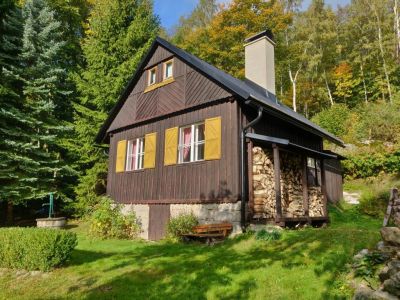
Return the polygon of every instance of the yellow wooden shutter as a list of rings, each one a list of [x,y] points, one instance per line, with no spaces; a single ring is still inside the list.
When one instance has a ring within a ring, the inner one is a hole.
[[[164,158],[164,165],[169,166],[167,165],[172,165],[177,163],[178,138],[178,127],[176,127],[172,128],[166,129],[165,133],[165,137]]]
[[[156,133],[150,133],[145,135],[145,144],[144,163],[144,167],[145,169],[150,168],[155,168],[156,154]]]
[[[117,173],[122,172],[124,172],[125,168],[126,149],[127,142],[126,140],[122,140],[118,142],[117,147],[116,167],[116,171]]]
[[[214,117],[216,118],[205,119],[205,151],[204,156],[205,160],[212,160],[221,158],[221,117]]]

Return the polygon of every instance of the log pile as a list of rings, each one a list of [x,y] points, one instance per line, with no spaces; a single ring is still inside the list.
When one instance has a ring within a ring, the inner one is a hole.
[[[291,218],[296,217],[304,216],[303,201],[302,173],[302,161],[301,157],[290,153],[280,152],[281,178],[281,186],[282,204],[282,208],[283,216]]]
[[[324,215],[323,199],[323,195],[321,189],[321,187],[310,187],[308,188],[309,208],[309,216],[312,217],[319,217]]]
[[[275,184],[272,149],[257,147],[253,147],[253,167],[252,171],[253,177],[253,200],[254,198],[253,218],[259,219],[260,218],[275,218],[276,213]],[[283,216],[291,218],[304,216],[303,199],[303,186],[302,181],[303,161],[301,156],[280,151],[281,179],[281,190],[282,212]],[[321,187],[309,187],[308,191],[309,197],[309,216],[323,216],[323,205]]]
[[[274,174],[272,150],[267,149],[263,149],[260,147],[253,147],[252,151],[253,153],[253,189],[254,209],[253,218],[274,218],[276,214],[275,201],[274,178]]]

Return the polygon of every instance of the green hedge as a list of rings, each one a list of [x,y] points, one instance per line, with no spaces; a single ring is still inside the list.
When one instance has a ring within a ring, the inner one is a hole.
[[[0,267],[18,269],[47,271],[60,265],[67,260],[77,243],[77,238],[75,233],[62,230],[34,228],[2,228],[0,231]]]

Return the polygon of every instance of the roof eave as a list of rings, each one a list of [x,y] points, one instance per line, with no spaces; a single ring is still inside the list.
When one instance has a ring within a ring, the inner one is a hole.
[[[252,100],[256,101],[259,105],[261,105],[267,110],[272,113],[289,122],[307,131],[317,135],[328,140],[341,147],[344,147],[344,142],[338,138],[322,129],[323,128],[320,129],[314,128],[282,112],[269,105],[265,102],[259,99],[253,95],[250,95],[248,99],[245,100]]]

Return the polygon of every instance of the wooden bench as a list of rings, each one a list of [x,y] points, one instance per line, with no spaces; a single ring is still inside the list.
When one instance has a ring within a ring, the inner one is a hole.
[[[192,232],[187,234],[183,234],[182,236],[187,240],[191,238],[193,238],[206,239],[206,243],[210,245],[214,243],[216,239],[220,238],[221,239],[226,238],[228,235],[232,230],[232,224],[228,223],[220,223],[218,224],[206,224],[195,226],[192,228]]]

